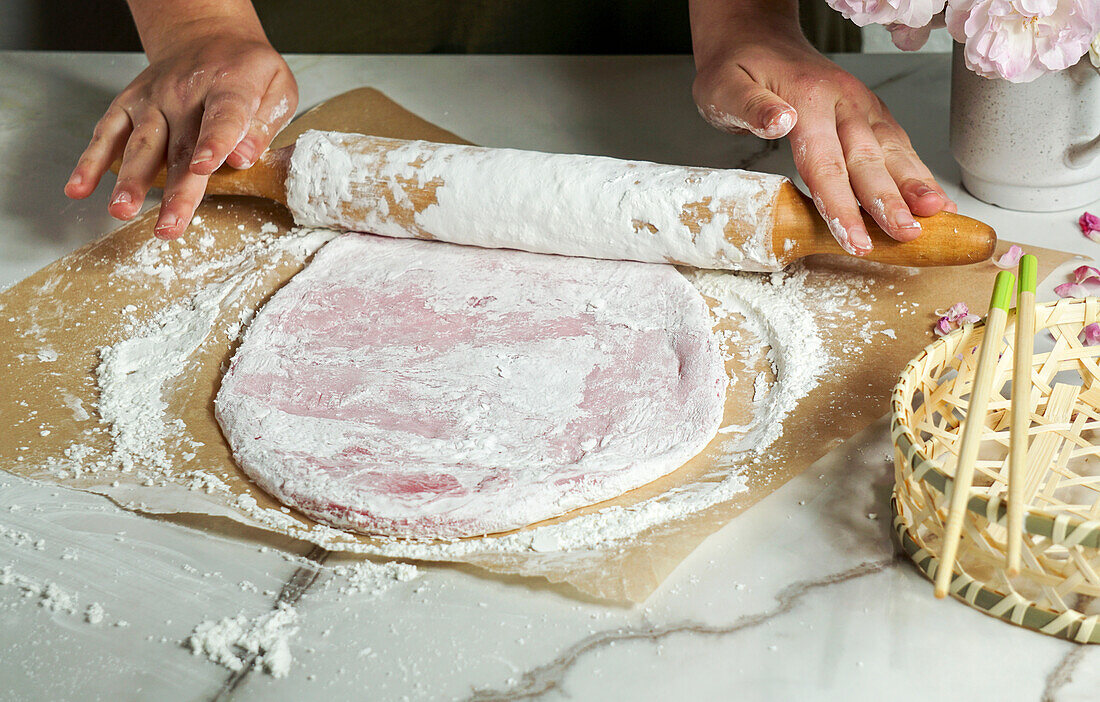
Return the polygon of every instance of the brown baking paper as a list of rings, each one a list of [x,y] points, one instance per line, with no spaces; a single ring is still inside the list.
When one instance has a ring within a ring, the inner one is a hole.
[[[44,268],[0,295],[0,418],[6,431],[0,441],[0,466],[18,475],[105,495],[123,507],[245,537],[244,525],[323,545],[330,550],[365,549],[373,555],[409,554],[404,544],[331,530],[281,506],[253,485],[236,467],[211,410],[223,368],[234,351],[242,321],[307,262],[306,246],[279,244],[293,225],[286,210],[272,203],[246,198],[208,198],[197,212],[203,222],[180,242],[166,245],[152,241],[155,210]],[[833,257],[810,261],[807,286],[822,296],[835,292],[839,273],[863,274],[862,300],[871,306],[822,323],[834,365],[784,422],[784,434],[762,459],[744,469],[748,490],[706,510],[650,528],[630,540],[605,548],[527,550],[516,554],[493,551],[494,536],[462,542],[463,553],[412,552],[412,558],[468,563],[496,573],[543,577],[554,583],[567,583],[586,595],[618,601],[643,601],[702,540],[886,412],[889,393],[902,366],[933,338],[934,311],[963,299],[982,312],[997,269],[990,263],[951,269],[900,269]],[[93,467],[109,461],[117,440],[97,413],[97,369],[102,349],[132,336],[145,320],[200,293],[231,284],[237,288],[218,303],[217,316],[201,346],[185,359],[166,359],[178,372],[161,388],[167,419],[181,418],[185,426],[165,443],[161,466],[136,466],[128,472]],[[374,90],[362,89],[338,96],[295,121],[274,145],[286,145],[305,128],[324,128],[394,137],[462,142],[458,137],[416,117]],[[669,476],[623,496],[543,523],[557,523],[609,507],[629,507],[670,490],[721,480],[722,433],[703,453]],[[726,423],[742,423],[750,413],[756,373],[769,371],[765,358],[731,361],[735,379],[728,394]],[[1033,248],[1044,276],[1072,255]],[[718,328],[736,328],[736,320],[726,320]]]

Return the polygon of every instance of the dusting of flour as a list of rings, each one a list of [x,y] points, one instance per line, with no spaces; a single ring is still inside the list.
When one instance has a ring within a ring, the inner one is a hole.
[[[280,600],[272,610],[251,618],[242,612],[234,616],[204,621],[195,626],[183,645],[196,656],[201,656],[234,672],[240,671],[249,665],[276,678],[287,677],[293,663],[292,644],[298,632],[299,614],[295,606]],[[343,598],[355,598],[359,602],[378,598],[396,585],[416,580],[422,574],[414,565],[396,562],[378,563],[365,560],[350,564],[321,568],[330,575],[324,582],[321,592],[335,591]]]
[[[197,345],[196,329],[210,330],[212,308],[228,304],[242,292],[241,280],[250,274],[234,273],[233,261],[227,261],[223,277],[198,289],[189,299],[130,329],[126,338],[105,351],[98,374],[101,416],[109,417],[115,448],[111,461],[92,462],[79,444],[70,447],[58,471],[131,470],[152,486],[173,481],[191,489],[214,494],[252,521],[336,551],[350,551],[387,558],[452,561],[508,554],[568,559],[570,553],[618,549],[648,530],[733,499],[746,490],[746,477],[767,466],[768,455],[782,430],[783,422],[802,397],[814,389],[832,362],[823,349],[831,329],[850,324],[855,312],[867,309],[868,278],[858,274],[836,274],[823,282],[818,272],[812,282],[806,269],[796,266],[787,272],[764,275],[696,271],[685,275],[704,296],[714,301],[712,312],[719,319],[735,321],[734,329],[718,335],[726,359],[767,357],[772,372],[755,378],[752,419],[723,427],[714,443],[714,469],[700,479],[628,506],[613,506],[548,525],[495,537],[431,542],[391,539],[360,540],[325,525],[308,525],[282,510],[266,509],[249,494],[236,494],[214,474],[199,467],[184,473],[168,471],[174,445],[186,455],[188,438],[174,418],[166,416],[162,399],[186,368],[186,363],[165,369],[164,358],[185,359]],[[335,234],[329,231],[295,230],[283,236],[284,242],[263,242],[303,258]],[[847,355],[856,355],[871,336],[889,331],[864,324],[865,341],[852,341],[841,350]],[[216,331],[224,339],[235,340],[248,320],[247,314]],[[138,349],[156,349],[156,356],[143,358]]]
[[[242,614],[217,620],[208,620],[197,625],[186,643],[194,655],[203,656],[235,672],[242,670],[249,661],[255,669],[262,670],[277,678],[285,677],[288,673],[293,659],[289,642],[297,633],[298,612],[295,608],[285,603],[280,603],[275,610],[254,618]]]

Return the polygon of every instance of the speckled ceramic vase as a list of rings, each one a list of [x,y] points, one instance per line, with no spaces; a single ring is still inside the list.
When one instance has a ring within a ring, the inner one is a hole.
[[[955,47],[952,72],[950,133],[950,150],[962,169],[962,183],[971,194],[984,201],[1007,209],[1040,212],[1078,208],[1100,200],[1100,76],[1087,57],[1072,68],[1021,85],[979,77],[966,68],[959,44]]]

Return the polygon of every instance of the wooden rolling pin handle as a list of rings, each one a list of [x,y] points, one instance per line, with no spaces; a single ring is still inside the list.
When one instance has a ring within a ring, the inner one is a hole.
[[[975,219],[947,212],[941,212],[930,217],[917,217],[923,231],[919,238],[908,242],[900,242],[892,238],[865,212],[862,218],[875,247],[860,259],[892,265],[922,267],[968,265],[988,260],[993,254],[998,240],[993,228]],[[782,265],[810,255],[826,253],[848,255],[836,241],[810,199],[799,191],[792,183],[783,186],[776,200],[776,222],[773,228],[773,251]]]
[[[290,159],[294,147],[290,145],[279,149],[266,151],[249,169],[237,169],[224,165],[215,171],[210,177],[206,190],[208,194],[253,196],[273,200],[286,205],[286,183]],[[164,188],[166,183],[166,170],[162,168],[155,177],[151,187]],[[109,168],[118,175],[121,162],[117,159]]]

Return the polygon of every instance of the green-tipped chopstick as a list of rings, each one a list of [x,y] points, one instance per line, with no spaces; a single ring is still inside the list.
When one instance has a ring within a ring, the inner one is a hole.
[[[1015,278],[1010,271],[1002,271],[997,276],[985,324],[985,330],[971,387],[970,398],[962,432],[961,444],[955,471],[948,516],[941,548],[941,553],[935,577],[935,597],[942,598],[948,594],[953,572],[965,514],[973,480],[974,465],[979,449],[987,411],[992,382],[1001,349]]]
[[[1037,257],[1025,254],[1019,262],[1012,388],[1009,465],[1007,481],[1007,573],[1014,576],[1020,572],[1024,512],[1023,495],[1028,447],[1028,434],[1031,422],[1031,400],[1032,388],[1031,375],[1034,350],[1035,318],[1035,295],[1037,284]]]

